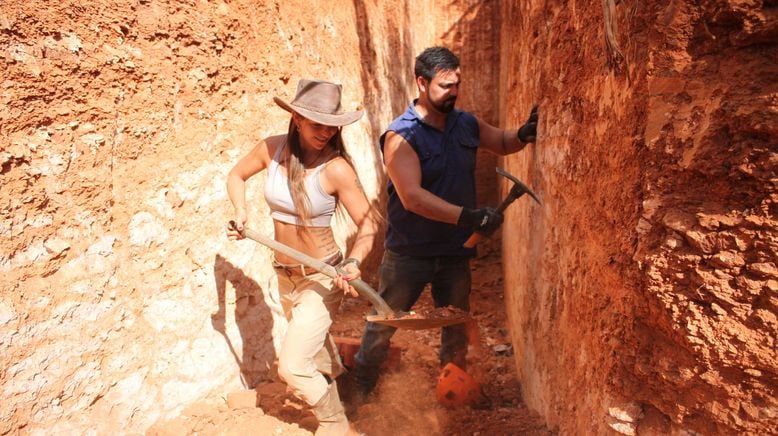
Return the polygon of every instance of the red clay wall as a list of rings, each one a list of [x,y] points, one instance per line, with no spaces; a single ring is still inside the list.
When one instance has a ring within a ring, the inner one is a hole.
[[[535,101],[542,106],[539,143],[500,163],[542,195],[542,207],[523,199],[509,209],[503,233],[507,307],[525,401],[565,434],[702,432],[763,434],[777,427],[775,338],[778,291],[775,209],[776,5],[754,1],[718,3],[673,1],[661,6],[613,1],[613,20],[605,20],[603,3],[546,1],[508,2],[447,1],[440,6],[426,2],[314,1],[140,1],[135,3],[7,1],[0,4],[0,155],[2,187],[0,194],[0,333],[3,400],[0,404],[0,432],[141,432],[158,419],[175,416],[189,403],[232,391],[266,376],[282,322],[274,319],[269,252],[248,242],[228,243],[221,230],[231,211],[224,190],[224,175],[257,138],[283,130],[288,116],[271,102],[273,96],[290,97],[300,77],[318,77],[343,83],[347,108],[363,103],[369,115],[344,131],[369,194],[380,204],[382,176],[374,145],[381,130],[414,96],[412,59],[423,47],[442,41],[462,55],[465,90],[459,104],[498,125],[519,127]],[[267,232],[266,205],[252,202],[252,225]],[[497,160],[483,157],[480,187],[488,187]],[[623,56],[605,48],[606,22]],[[480,191],[481,203],[493,204],[500,196],[487,188]],[[262,177],[250,185],[249,195],[259,198]],[[339,223],[339,239],[349,238],[349,223]]]
[[[613,430],[626,434],[666,434],[683,430],[706,434],[766,434],[778,427],[776,332],[778,289],[775,187],[777,97],[776,5],[766,2],[671,2],[661,6],[635,2],[581,2],[529,1],[521,5],[505,4],[502,9],[501,81],[505,98],[500,117],[506,125],[520,121],[532,101],[542,104],[539,143],[506,165],[543,196],[543,207],[525,201],[510,211],[502,232],[508,309],[525,400],[564,434],[602,434]],[[606,29],[611,30],[622,56],[606,48]]]

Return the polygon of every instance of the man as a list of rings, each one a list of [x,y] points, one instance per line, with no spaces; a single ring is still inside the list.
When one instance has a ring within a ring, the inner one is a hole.
[[[426,285],[430,284],[435,307],[451,305],[468,311],[471,282],[469,261],[477,252],[462,245],[474,231],[488,236],[502,224],[503,217],[491,208],[475,208],[475,173],[476,153],[479,146],[498,155],[506,155],[522,150],[527,143],[536,141],[537,111],[533,108],[528,122],[519,130],[505,130],[489,125],[471,114],[455,108],[460,82],[459,59],[445,47],[433,47],[425,50],[416,58],[415,73],[419,97],[410,104],[406,112],[394,120],[379,140],[390,181],[388,185],[388,223],[385,241],[386,250],[380,267],[379,292],[393,310],[408,311],[414,305]],[[354,380],[360,400],[376,386],[380,366],[387,354],[390,339],[397,328],[368,322],[358,352],[355,357]],[[468,343],[464,325],[442,328],[440,359],[441,367],[451,362],[464,369]]]

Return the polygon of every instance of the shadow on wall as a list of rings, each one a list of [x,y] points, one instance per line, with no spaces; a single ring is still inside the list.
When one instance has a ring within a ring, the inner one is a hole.
[[[385,18],[383,34],[377,34],[376,27],[370,25],[369,12],[365,0],[354,0],[355,19],[360,37],[359,44],[361,67],[361,81],[365,99],[364,104],[370,126],[370,135],[372,146],[376,148],[376,157],[373,163],[379,186],[378,196],[370,205],[376,209],[381,217],[385,217],[386,191],[386,178],[381,154],[378,144],[380,136],[391,120],[403,112],[409,103],[407,91],[411,86],[415,91],[413,71],[413,63],[416,55],[410,37],[411,33],[404,30],[408,28],[410,20],[408,13],[409,7],[406,0],[392,6],[393,15]],[[385,223],[383,223],[370,254],[363,262],[362,269],[366,275],[365,280],[371,283],[376,278],[371,276],[377,269],[383,254],[383,242]],[[376,47],[376,41],[392,49],[392,60],[386,64],[383,60],[384,50]],[[346,243],[349,248],[354,241],[352,235]]]
[[[462,83],[457,104],[462,109],[474,113],[482,120],[490,124],[507,128],[516,128],[509,109],[503,118],[510,122],[506,125],[500,126],[500,102],[506,98],[500,92],[501,87],[500,78],[500,40],[501,12],[499,2],[487,2],[468,0],[451,0],[446,12],[449,17],[450,26],[442,31],[439,37],[442,45],[448,47],[459,56],[462,73]],[[477,203],[481,206],[495,206],[501,199],[495,167],[502,165],[497,155],[478,149],[476,176],[477,184]],[[528,112],[529,107],[520,109]]]
[[[216,255],[214,263],[214,275],[216,283],[218,310],[210,316],[214,330],[222,334],[240,369],[242,384],[247,388],[252,388],[262,381],[270,378],[268,372],[276,358],[271,333],[273,320],[270,309],[262,302],[262,290],[258,283],[246,275],[239,269],[220,255]],[[239,356],[237,351],[226,331],[226,285],[229,280],[235,290],[235,312],[234,317],[240,333],[242,356]]]
[[[387,27],[385,35],[374,36],[375,27],[371,27],[367,9],[364,0],[355,0],[354,5],[357,25],[360,37],[361,81],[367,100],[365,106],[368,114],[377,114],[382,113],[382,109],[387,107],[391,108],[391,118],[401,114],[408,104],[406,90],[414,85],[413,64],[416,55],[413,51],[413,45],[410,39],[411,33],[403,30],[408,28],[409,18],[407,0],[392,9],[398,13],[394,19],[389,18],[385,23]],[[386,66],[392,70],[382,72],[376,71],[376,67],[384,64],[378,55],[384,55],[376,49],[375,41],[382,36],[386,46],[392,49],[392,61]],[[377,143],[379,136],[386,126],[381,124],[381,118],[372,115],[369,119],[374,138],[372,142]],[[381,92],[383,88],[381,82],[385,80],[388,86],[388,93]]]
[[[413,60],[416,55],[413,51],[413,46],[409,32],[401,30],[408,27],[409,18],[407,0],[393,9],[399,13],[392,19],[386,19],[385,35],[374,35],[374,28],[370,25],[367,8],[364,0],[354,0],[357,26],[360,38],[361,80],[366,100],[364,104],[370,122],[372,142],[377,148],[379,138],[390,120],[383,121],[381,116],[386,108],[391,108],[390,119],[401,114],[408,103],[406,90],[414,84],[413,69]],[[381,57],[384,53],[376,48],[375,41],[382,36],[386,46],[392,49],[392,61],[386,65],[389,71],[376,70],[376,67],[384,64]],[[383,165],[378,152],[379,158],[374,163],[377,174],[383,175]],[[386,82],[386,86],[382,86],[382,82]]]

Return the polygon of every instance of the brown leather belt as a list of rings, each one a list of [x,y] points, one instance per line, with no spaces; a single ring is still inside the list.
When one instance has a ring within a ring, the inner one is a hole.
[[[289,276],[296,276],[305,277],[319,272],[314,269],[301,264],[283,264],[273,260],[273,267],[278,271],[284,271]],[[339,251],[330,256],[319,260],[329,265],[336,266],[340,264],[343,259],[343,254]]]

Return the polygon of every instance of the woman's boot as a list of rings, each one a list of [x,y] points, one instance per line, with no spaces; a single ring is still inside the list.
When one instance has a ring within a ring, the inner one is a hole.
[[[316,436],[342,436],[348,434],[350,429],[348,420],[338,394],[337,386],[334,380],[328,387],[326,392],[318,402],[312,406],[313,413],[319,421],[319,425],[315,433]]]

